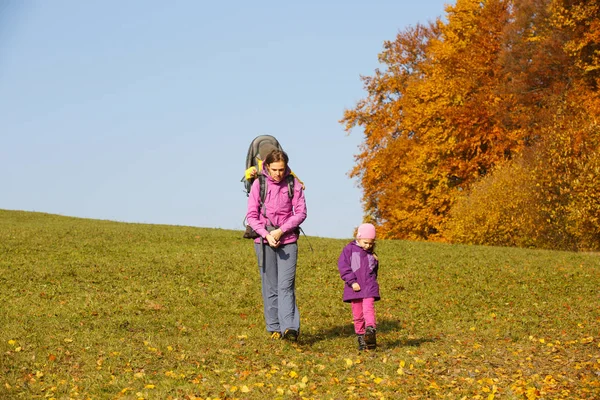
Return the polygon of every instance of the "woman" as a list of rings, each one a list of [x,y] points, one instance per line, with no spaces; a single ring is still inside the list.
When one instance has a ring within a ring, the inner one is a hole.
[[[302,185],[294,176],[289,179],[294,179],[293,192],[287,181],[291,172],[288,166],[288,155],[280,150],[272,150],[263,161],[263,170],[265,190],[263,203],[260,192],[260,179],[255,180],[250,191],[246,218],[248,223],[259,236],[254,244],[260,270],[265,322],[272,339],[284,339],[297,342],[300,329],[300,322],[295,293],[295,282],[298,248],[299,227],[306,217],[306,205]]]

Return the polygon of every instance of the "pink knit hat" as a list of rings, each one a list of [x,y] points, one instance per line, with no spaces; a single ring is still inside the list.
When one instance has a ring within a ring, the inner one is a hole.
[[[366,224],[361,224],[358,228],[356,238],[359,239],[375,239],[376,237],[376,231],[374,225],[373,225],[369,223],[364,223]]]

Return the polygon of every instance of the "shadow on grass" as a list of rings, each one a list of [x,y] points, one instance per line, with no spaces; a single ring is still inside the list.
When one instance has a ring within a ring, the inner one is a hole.
[[[354,338],[354,327],[350,324],[345,324],[332,327],[328,329],[315,332],[302,333],[300,341],[300,344],[309,346],[318,342],[335,338],[342,337]],[[391,341],[386,341],[384,336],[378,339],[378,348],[410,347],[418,347],[424,343],[436,342],[438,339],[432,337],[420,338],[408,338]],[[378,323],[377,332],[381,334],[400,331],[401,327],[400,322],[391,320],[383,320]]]
[[[426,343],[430,343],[435,342],[440,339],[434,338],[416,338],[412,339],[405,339],[397,340],[390,342],[382,341],[377,345],[382,348],[406,347],[418,347],[422,345],[420,344]]]

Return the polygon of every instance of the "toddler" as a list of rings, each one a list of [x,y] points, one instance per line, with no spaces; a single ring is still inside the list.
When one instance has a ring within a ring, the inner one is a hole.
[[[378,259],[374,251],[376,232],[375,227],[371,224],[367,223],[359,225],[356,236],[356,240],[351,242],[344,247],[338,260],[338,267],[341,279],[345,282],[343,301],[351,303],[355,331],[357,338],[359,350],[376,349],[376,321],[374,303],[380,299],[377,277],[378,269]]]

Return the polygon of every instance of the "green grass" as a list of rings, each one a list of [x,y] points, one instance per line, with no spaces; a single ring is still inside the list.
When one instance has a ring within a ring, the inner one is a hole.
[[[428,398],[473,399],[600,398],[600,259],[598,255],[562,252],[395,241],[379,241],[381,301],[377,303],[379,350],[360,353],[356,350],[349,306],[341,301],[342,283],[337,272],[337,256],[348,240],[309,238],[315,253],[309,251],[305,238],[301,238],[297,285],[303,332],[298,344],[268,341],[263,322],[259,277],[251,242],[241,238],[241,231],[99,221],[36,213],[0,210],[0,396],[4,399],[169,399],[297,399],[419,399]]]

